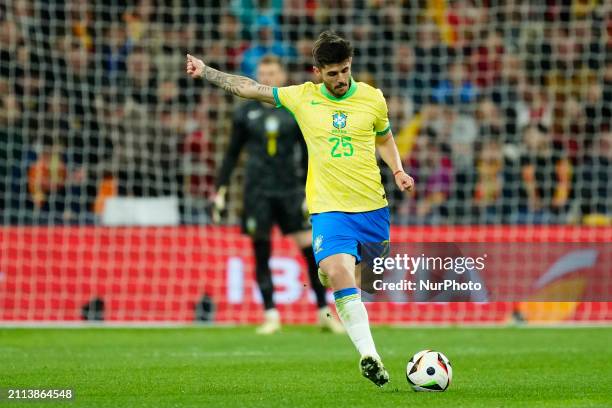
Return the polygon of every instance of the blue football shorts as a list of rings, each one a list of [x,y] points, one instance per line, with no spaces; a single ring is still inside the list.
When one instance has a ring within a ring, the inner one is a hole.
[[[390,215],[388,207],[384,207],[377,210],[356,213],[338,212],[329,212],[312,214],[311,218],[313,239],[312,240],[313,250],[317,266],[321,260],[332,255],[343,253],[353,255],[356,259],[356,264],[362,261],[361,246],[365,244],[380,244],[388,242],[390,234]]]

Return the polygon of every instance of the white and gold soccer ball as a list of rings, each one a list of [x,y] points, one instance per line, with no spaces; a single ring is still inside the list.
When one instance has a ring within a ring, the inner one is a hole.
[[[422,350],[415,354],[409,361],[406,368],[406,377],[408,382],[415,391],[436,392],[441,392],[446,390],[450,385],[452,378],[452,369],[451,364],[447,357],[442,353],[430,350]]]

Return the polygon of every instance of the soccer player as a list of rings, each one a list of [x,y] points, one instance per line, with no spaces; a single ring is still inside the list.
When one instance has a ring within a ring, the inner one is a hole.
[[[296,159],[296,153],[306,156],[302,135],[294,117],[286,110],[280,109],[253,99],[239,107],[234,113],[231,140],[217,179],[217,196],[214,200],[217,214],[225,208],[227,186],[242,149],[246,148],[248,155],[245,172],[244,197],[244,207],[242,223],[243,232],[251,237],[256,263],[256,279],[264,304],[264,322],[256,331],[260,334],[272,334],[280,330],[280,317],[273,300],[273,285],[269,263],[271,249],[270,234],[273,223],[277,222],[283,233],[291,236],[301,250],[308,266],[309,277],[316,296],[319,324],[323,329],[336,333],[344,333],[343,327],[332,315],[327,304],[325,288],[319,280],[311,240],[312,233],[302,205],[304,198],[303,178],[299,176],[299,164]],[[259,61],[256,69],[258,82],[264,85],[281,87],[286,84],[286,73],[278,57],[269,54]]]
[[[314,72],[322,83],[316,84],[309,82],[300,85],[277,88],[258,83],[250,78],[224,73],[207,66],[197,58],[187,54],[186,72],[194,78],[201,77],[235,95],[272,104],[289,110],[297,120],[307,145],[309,161],[306,188],[306,197],[313,227],[313,248],[322,279],[332,287],[339,316],[351,340],[360,354],[360,368],[363,376],[380,386],[388,382],[389,376],[376,349],[370,330],[367,311],[361,300],[355,277],[356,265],[361,260],[360,244],[382,242],[389,240],[389,210],[375,154],[375,148],[392,171],[398,188],[403,191],[412,189],[414,181],[403,169],[399,154],[391,133],[386,104],[382,92],[364,83],[355,82],[351,76],[353,48],[348,41],[330,31],[324,31],[313,46]]]

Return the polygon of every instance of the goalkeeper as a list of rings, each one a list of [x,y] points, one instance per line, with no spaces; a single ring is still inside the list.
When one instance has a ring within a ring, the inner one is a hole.
[[[201,77],[235,95],[284,107],[293,113],[299,125],[307,145],[309,162],[306,186],[306,197],[313,227],[313,247],[315,258],[321,269],[321,278],[333,287],[337,311],[350,338],[360,354],[360,367],[362,375],[379,386],[387,384],[389,376],[376,349],[370,330],[368,315],[357,288],[355,275],[357,263],[361,261],[360,247],[365,243],[381,243],[388,240],[390,223],[388,206],[375,153],[376,148],[393,173],[396,183],[400,190],[412,189],[414,183],[412,178],[404,172],[398,151],[390,129],[386,101],[380,91],[364,83],[355,82],[351,76],[353,48],[349,42],[332,32],[324,31],[313,46],[314,71],[322,83],[317,85],[309,82],[299,85],[280,88],[258,83],[251,79],[218,71],[205,65],[201,60],[187,55],[186,71],[193,78]]]
[[[248,155],[245,172],[244,203],[242,230],[251,237],[256,263],[256,279],[264,304],[264,323],[256,330],[260,334],[271,334],[280,330],[280,317],[273,300],[273,285],[269,262],[271,251],[270,231],[275,222],[279,225],[283,233],[291,236],[302,251],[308,266],[309,277],[316,296],[319,324],[323,329],[336,333],[344,333],[342,325],[332,317],[326,299],[326,290],[318,279],[317,268],[311,244],[311,230],[302,205],[304,200],[303,179],[299,177],[299,163],[296,159],[299,153],[302,158],[306,156],[301,131],[289,111],[276,109],[270,105],[253,100],[239,107],[234,113],[231,140],[217,179],[217,192],[213,217],[217,221],[226,204],[227,186],[242,149],[246,148]],[[270,55],[262,58],[257,67],[257,78],[260,83],[270,86],[284,86],[287,78],[279,57]]]

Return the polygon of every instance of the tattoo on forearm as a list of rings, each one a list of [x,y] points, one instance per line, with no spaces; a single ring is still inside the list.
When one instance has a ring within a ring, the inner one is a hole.
[[[247,77],[229,74],[217,70],[206,66],[204,72],[204,78],[210,82],[237,96],[246,96],[245,91],[250,87],[254,88],[258,92],[263,92],[270,87],[259,84],[255,81]]]

